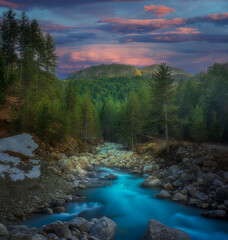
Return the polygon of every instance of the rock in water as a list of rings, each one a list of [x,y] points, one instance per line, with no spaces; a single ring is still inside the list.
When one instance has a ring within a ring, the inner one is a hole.
[[[156,197],[161,198],[169,198],[170,196],[169,192],[165,190],[162,190],[161,192],[156,195]]]
[[[93,237],[95,237],[99,239],[100,240],[111,240],[113,239],[117,229],[117,224],[108,218],[107,217],[103,217],[99,219],[92,227],[89,234]]]
[[[47,240],[47,238],[40,234],[38,234],[34,235],[31,239],[32,240]]]
[[[42,229],[45,233],[50,234],[48,233],[53,233],[57,235],[60,238],[67,238],[71,236],[71,232],[70,231],[65,224],[61,223],[63,222],[56,221],[56,222],[50,224],[46,226],[42,227]]]
[[[79,217],[77,217],[75,218],[69,222],[69,225],[70,229],[74,227],[78,228],[81,232],[88,232],[90,230],[90,226],[88,221],[83,218]]]
[[[154,179],[150,177],[148,177],[141,185],[142,187],[155,188],[161,188],[163,186],[162,182],[158,179]]]
[[[202,216],[210,218],[224,218],[226,216],[226,212],[223,210],[211,210],[213,211],[209,211],[202,213]]]
[[[9,234],[5,226],[4,225],[0,223],[0,239],[1,237],[5,238],[3,237],[8,238]]]
[[[143,238],[143,240],[172,240],[170,239],[177,240],[190,240],[190,236],[188,234],[181,230],[173,228],[168,227],[157,221],[153,219],[149,221],[147,228],[147,230]]]

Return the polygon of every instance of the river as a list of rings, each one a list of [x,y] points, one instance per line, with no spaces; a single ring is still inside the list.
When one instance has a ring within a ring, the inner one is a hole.
[[[103,175],[112,173],[118,176],[118,180],[113,181],[113,185],[105,187],[85,189],[79,192],[87,197],[82,203],[71,202],[66,205],[67,213],[63,213],[50,215],[41,215],[29,218],[22,224],[24,224],[30,227],[40,227],[56,220],[67,221],[77,216],[83,217],[89,220],[92,218],[98,218],[103,216],[107,216],[117,223],[118,229],[114,240],[137,240],[142,239],[143,235],[146,230],[147,224],[150,219],[155,219],[170,227],[179,228],[186,232],[190,235],[192,240],[223,240],[228,239],[228,226],[227,221],[210,219],[204,218],[200,216],[204,210],[177,203],[167,200],[157,199],[155,196],[158,191],[149,189],[141,188],[140,185],[144,179],[137,175],[133,175],[118,169],[100,168],[104,172],[98,173]]]

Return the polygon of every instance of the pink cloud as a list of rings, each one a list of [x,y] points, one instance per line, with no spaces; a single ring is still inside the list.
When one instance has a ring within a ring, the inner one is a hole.
[[[217,21],[226,20],[228,19],[228,13],[221,13],[217,14],[212,14],[206,15],[213,20]]]
[[[173,13],[177,12],[176,11],[175,9],[167,7],[168,6],[160,5],[157,6],[152,4],[148,6],[146,6],[144,7],[145,11],[155,15],[159,17],[161,17],[167,15],[172,12]]]
[[[148,34],[152,35],[156,35],[160,34],[158,35],[167,34],[197,34],[202,33],[196,28],[191,28],[183,27],[179,27],[181,28],[176,28],[176,29],[172,31],[168,31],[160,33],[156,32],[157,33],[152,32]]]
[[[167,19],[147,19],[143,20],[139,19],[134,19],[114,18],[106,18],[102,20],[99,22],[104,23],[109,23],[114,25],[113,33],[114,32],[118,33],[116,32],[122,33],[120,32],[125,32],[125,30],[132,31],[145,31],[145,29],[151,30],[169,28],[167,27],[182,25],[186,23],[186,19],[181,18]]]
[[[89,45],[80,47],[58,48],[60,59],[64,59],[64,57],[69,53],[69,59],[70,63],[67,63],[68,67],[65,68],[66,65],[63,60],[61,69],[67,70],[74,69],[79,69],[79,65],[82,66],[88,66],[97,64],[116,63],[121,63],[131,65],[144,66],[165,61],[166,61],[168,56],[173,56],[174,52],[166,50],[161,50],[157,51],[153,50],[153,51],[149,50],[151,47],[151,45],[134,43],[128,43],[126,44],[122,44],[118,45],[114,44],[109,44]],[[134,50],[137,49],[137,51]],[[70,67],[73,66],[73,68]]]
[[[18,4],[11,2],[3,0],[0,0],[0,6],[3,6],[4,7],[16,9],[20,7],[21,5],[22,4]]]
[[[49,32],[54,31],[64,31],[73,29],[76,27],[68,26],[67,26],[53,22],[49,21],[40,21],[41,29],[43,31]]]

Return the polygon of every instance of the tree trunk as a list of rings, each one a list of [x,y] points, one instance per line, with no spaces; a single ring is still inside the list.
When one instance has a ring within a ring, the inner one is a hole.
[[[168,128],[168,114],[167,105],[164,106],[165,118],[165,129],[166,141],[167,155],[167,160],[169,160],[169,149],[170,151],[169,147],[170,149],[169,145],[169,141]]]

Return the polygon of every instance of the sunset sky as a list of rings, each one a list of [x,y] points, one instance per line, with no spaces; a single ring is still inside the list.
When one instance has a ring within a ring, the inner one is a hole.
[[[62,80],[73,71],[93,65],[105,63],[119,63],[135,65],[141,67],[166,61],[169,65],[179,67],[192,73],[199,72],[215,62],[224,62],[228,61],[228,0],[154,0],[152,1],[140,0],[40,0],[0,0],[0,8],[1,12],[5,11],[9,8],[15,9],[19,15],[21,11],[26,11],[30,18],[36,18],[39,22],[41,27],[44,32],[50,32],[56,41],[57,51],[59,58],[58,75]]]

